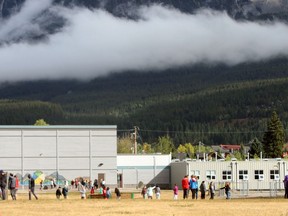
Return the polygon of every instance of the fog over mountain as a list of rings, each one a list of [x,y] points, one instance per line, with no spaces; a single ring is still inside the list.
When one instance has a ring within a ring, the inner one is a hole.
[[[232,65],[244,62],[261,61],[280,56],[288,56],[288,24],[279,20],[254,22],[242,19],[238,20],[234,19],[227,12],[208,9],[200,9],[192,13],[185,13],[175,8],[157,4],[144,5],[131,8],[125,12],[136,18],[115,15],[100,7],[91,9],[78,6],[68,7],[56,4],[51,0],[26,0],[21,7],[6,18],[2,18],[0,28],[0,51],[1,81],[12,81],[46,79],[74,78],[79,79],[90,79],[113,72],[119,72],[127,70],[143,71],[148,70],[160,70],[189,64],[202,63],[212,64],[221,63]],[[269,3],[281,4],[281,1],[274,0]]]

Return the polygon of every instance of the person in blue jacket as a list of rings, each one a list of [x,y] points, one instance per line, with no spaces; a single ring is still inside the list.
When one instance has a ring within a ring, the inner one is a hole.
[[[198,199],[198,181],[196,176],[192,175],[191,174],[191,178],[189,182],[191,193],[192,191],[192,199]]]

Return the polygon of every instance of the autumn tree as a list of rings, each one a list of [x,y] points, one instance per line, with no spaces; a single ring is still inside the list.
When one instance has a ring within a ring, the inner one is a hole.
[[[124,153],[128,154],[126,153],[132,154],[132,141],[130,137],[131,136],[126,136],[124,137],[118,138],[117,143],[117,153]]]
[[[173,152],[174,145],[172,140],[168,135],[166,136],[160,137],[158,138],[157,151],[158,151],[164,154],[171,154],[169,153]]]
[[[47,122],[43,119],[39,119],[35,121],[37,122],[34,123],[34,126],[47,126],[50,124],[46,123]]]

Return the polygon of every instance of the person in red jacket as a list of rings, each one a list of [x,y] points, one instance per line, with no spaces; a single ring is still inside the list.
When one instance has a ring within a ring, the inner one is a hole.
[[[188,195],[189,185],[188,175],[187,175],[182,179],[182,183],[183,195],[183,199],[188,199]]]

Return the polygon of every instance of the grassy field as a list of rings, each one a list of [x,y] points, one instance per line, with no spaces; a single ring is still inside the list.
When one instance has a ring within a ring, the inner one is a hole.
[[[161,196],[161,200],[143,200],[138,192],[136,193],[134,199],[127,198],[119,200],[116,200],[114,196],[111,200],[91,199],[81,200],[80,195],[76,192],[71,192],[67,200],[62,199],[57,200],[54,193],[38,193],[39,200],[33,199],[29,202],[27,193],[19,193],[16,201],[12,201],[10,197],[8,201],[0,201],[0,216],[6,216],[24,215],[35,216],[62,215],[60,216],[81,215],[89,216],[96,215],[183,215],[193,215],[202,216],[221,215],[234,216],[259,215],[264,216],[268,215],[279,216],[288,216],[288,200],[281,198],[248,198],[225,200],[225,197],[216,197],[215,200],[192,200],[191,198],[187,200],[182,200],[182,190],[179,195],[179,200],[175,201],[172,198],[172,191],[162,191]]]

